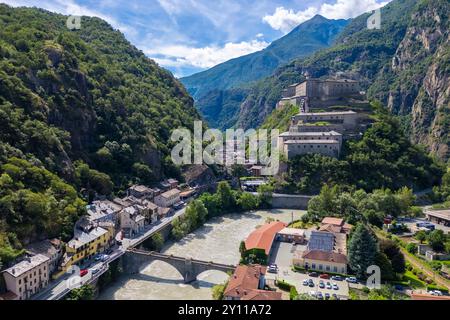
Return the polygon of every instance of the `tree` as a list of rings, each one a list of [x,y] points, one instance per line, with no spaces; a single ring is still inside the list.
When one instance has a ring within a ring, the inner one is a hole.
[[[152,245],[154,249],[154,250],[159,251],[163,248],[164,244],[164,239],[160,232],[159,232],[155,234],[151,237],[151,239]]]
[[[427,234],[424,230],[420,230],[420,231],[416,233],[415,238],[419,241],[420,241],[421,245],[427,238]]]
[[[239,186],[239,190],[241,190],[242,189],[241,184],[241,177],[243,177],[247,174],[247,170],[244,165],[238,164],[233,164],[232,167],[232,176],[238,179]]]
[[[414,254],[416,253],[418,248],[416,244],[411,242],[407,244],[406,249],[409,253]]]
[[[229,211],[235,208],[236,200],[229,184],[225,181],[221,181],[218,185],[217,192],[218,198],[219,196],[220,203],[222,207],[225,211]]]
[[[89,300],[93,300],[95,297],[95,288],[89,285],[85,285],[81,287],[73,290],[69,293],[67,300],[73,300],[80,301]]]
[[[212,291],[212,296],[214,300],[223,300],[224,296],[224,292],[228,284],[228,282],[226,282],[226,283],[213,286]]]
[[[381,240],[380,243],[380,251],[384,253],[387,256],[391,263],[393,271],[400,274],[404,273],[406,268],[405,261],[403,254],[400,249],[398,244],[395,242],[391,240]]]
[[[245,241],[241,241],[239,249],[240,255],[241,253],[241,258],[244,258],[245,254],[246,250],[247,252],[246,248]]]
[[[376,258],[375,261],[375,265],[379,266],[380,267],[381,275],[382,280],[392,280],[396,277],[393,270],[392,265],[386,254],[385,254],[381,252],[377,252]]]
[[[446,237],[443,231],[441,230],[434,230],[428,235],[427,240],[432,248],[437,251],[441,251],[444,250],[445,246],[444,244],[446,240]]]
[[[213,217],[218,215],[222,212],[221,203],[218,194],[203,193],[198,199],[203,202],[208,211],[208,216]]]
[[[240,196],[238,200],[237,199],[237,204],[245,211],[253,210],[257,208],[259,204],[259,198],[254,195],[250,193],[244,192],[240,195]]]
[[[267,184],[264,184],[259,186],[257,192],[258,192],[259,202],[262,206],[266,207],[270,207],[273,195],[274,189],[271,185]]]
[[[377,244],[375,239],[366,226],[362,224],[358,224],[355,229],[349,242],[349,251],[348,249],[349,264],[352,270],[356,273],[357,277],[364,279],[368,276],[366,272],[368,267],[375,264],[375,260],[377,252]]]

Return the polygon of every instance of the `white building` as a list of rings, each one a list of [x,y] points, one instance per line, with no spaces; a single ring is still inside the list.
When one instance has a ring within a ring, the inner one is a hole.
[[[166,208],[170,207],[179,202],[180,202],[180,190],[176,189],[172,189],[159,195],[155,197],[154,201],[157,206]]]
[[[24,300],[29,298],[47,286],[49,281],[49,263],[50,259],[42,254],[37,254],[24,260],[10,268],[5,270],[3,274],[7,290],[16,295],[18,300]]]
[[[340,152],[341,145],[338,140],[289,140],[284,142],[283,147],[283,151],[287,158],[291,159],[296,156],[307,154],[320,154],[331,157],[338,157]]]

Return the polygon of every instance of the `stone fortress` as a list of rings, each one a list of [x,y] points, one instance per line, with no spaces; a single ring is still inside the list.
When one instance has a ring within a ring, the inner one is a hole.
[[[331,157],[339,157],[344,140],[360,137],[368,123],[367,110],[368,103],[360,90],[358,81],[346,79],[328,79],[324,80],[307,78],[304,82],[292,85],[283,91],[283,99],[277,104],[277,108],[281,108],[291,104],[299,107],[300,113],[292,117],[289,131],[281,134],[278,143],[281,152],[289,159],[299,155],[317,153]],[[357,112],[350,109],[362,110],[362,112]]]
[[[299,106],[301,111],[305,112],[309,109],[324,108],[334,105],[358,106],[368,104],[365,101],[365,93],[360,91],[359,81],[347,79],[314,79],[307,76],[306,80],[300,83],[292,84],[282,92],[282,98],[277,105],[277,109],[281,108],[289,104]]]

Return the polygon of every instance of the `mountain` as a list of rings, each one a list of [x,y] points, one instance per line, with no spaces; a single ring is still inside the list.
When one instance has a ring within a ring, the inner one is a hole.
[[[205,71],[180,79],[190,93],[196,101],[196,106],[211,126],[225,126],[236,110],[234,106],[238,106],[245,94],[245,88],[240,88],[251,82],[270,75],[278,67],[296,58],[307,56],[316,51],[330,46],[341,31],[348,24],[348,20],[330,20],[316,14],[312,19],[301,24],[294,29],[290,33],[275,41],[264,50],[230,60]],[[225,89],[229,97],[222,99],[222,93]]]
[[[313,77],[325,77],[339,75],[360,81],[362,88],[367,91],[369,98],[379,100],[395,114],[401,117],[404,126],[414,143],[423,143],[436,155],[447,160],[449,156],[449,126],[450,120],[449,111],[449,26],[448,17],[445,13],[450,11],[450,3],[444,0],[433,1],[427,0],[394,0],[381,10],[382,22],[380,30],[368,30],[365,25],[370,13],[364,14],[354,19],[342,32],[332,47],[320,51],[309,57],[295,60],[288,64],[277,69],[272,76],[261,80],[247,88],[247,96],[239,107],[238,115],[234,118],[237,126],[245,128],[258,127],[273,110],[281,96],[281,92],[287,85],[304,80],[304,75],[306,71]]]
[[[65,237],[71,234],[73,222],[85,211],[84,202],[78,197],[81,192],[106,194],[122,189],[134,182],[152,183],[164,176],[176,176],[180,172],[170,162],[170,135],[172,130],[180,126],[191,128],[199,116],[190,97],[181,83],[128,42],[123,35],[101,19],[83,17],[80,30],[71,31],[65,26],[68,17],[33,8],[15,8],[0,4],[0,260],[11,261],[23,244],[40,237]]]

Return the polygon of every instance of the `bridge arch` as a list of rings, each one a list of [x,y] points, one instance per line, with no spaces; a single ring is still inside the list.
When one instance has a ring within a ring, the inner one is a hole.
[[[144,268],[156,261],[162,261],[172,266],[182,275],[185,283],[189,283],[195,281],[199,275],[209,270],[214,270],[228,273],[226,272],[234,271],[235,266],[219,264],[212,262],[208,262],[187,258],[173,256],[154,252],[150,252],[134,249],[129,249],[123,257],[123,266],[124,272],[134,274],[138,273]]]
[[[145,269],[153,268],[153,269],[157,268],[162,265],[164,267],[165,267],[169,266],[171,270],[173,270],[177,277],[181,279],[184,279],[184,274],[183,276],[184,268],[180,270],[179,266],[173,264],[168,261],[155,258],[155,259],[145,262],[141,265],[140,265],[137,272],[142,274]],[[154,275],[153,276],[153,277],[157,278],[160,276]]]

